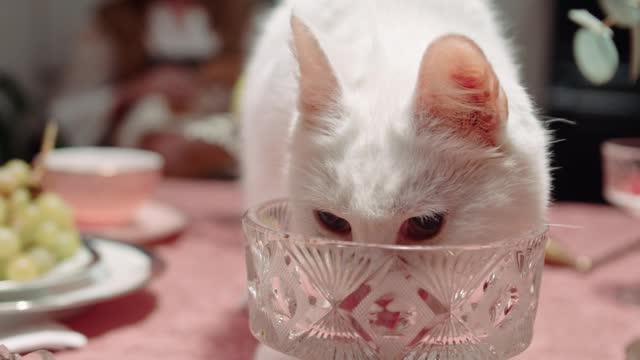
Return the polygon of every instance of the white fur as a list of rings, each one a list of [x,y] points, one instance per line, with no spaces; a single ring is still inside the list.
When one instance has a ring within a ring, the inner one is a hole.
[[[478,0],[356,0],[290,1],[280,4],[267,23],[248,68],[241,108],[243,144],[243,180],[247,206],[253,206],[269,199],[287,197],[292,202],[295,230],[314,235],[326,235],[313,218],[313,209],[328,210],[351,222],[353,241],[394,243],[401,224],[409,217],[447,212],[447,221],[436,242],[459,243],[485,242],[518,235],[545,223],[550,184],[547,150],[548,137],[521,83],[512,57],[487,2]],[[421,60],[430,43],[440,36],[450,33],[462,34],[476,42],[491,64],[508,99],[509,111],[503,142],[499,149],[488,149],[440,130],[416,135],[412,121],[411,106]],[[313,32],[327,56],[344,92],[340,104],[345,110],[338,118],[327,115],[324,120],[336,126],[329,135],[303,130],[296,105],[298,97],[297,64],[290,47],[291,33],[290,19],[294,5],[296,14]],[[261,356],[260,360],[279,358],[273,354]]]

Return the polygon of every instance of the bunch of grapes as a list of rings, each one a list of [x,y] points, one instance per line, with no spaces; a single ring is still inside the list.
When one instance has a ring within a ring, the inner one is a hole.
[[[0,280],[27,281],[35,279],[45,274],[60,262],[73,256],[81,246],[81,240],[78,232],[74,224],[72,210],[58,195],[46,192],[38,193],[30,187],[32,170],[29,164],[20,160],[11,160],[0,168]]]

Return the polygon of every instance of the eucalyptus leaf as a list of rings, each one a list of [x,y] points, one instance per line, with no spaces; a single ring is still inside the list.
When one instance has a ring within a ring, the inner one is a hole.
[[[604,11],[610,16],[617,26],[628,28],[631,28],[640,25],[640,0],[600,0],[599,2]]]
[[[599,19],[593,15],[589,11],[582,9],[573,9],[568,12],[568,17],[577,24],[592,31],[604,34],[608,36],[613,36],[613,31],[605,24]]]
[[[580,71],[587,80],[596,85],[601,85],[610,81],[615,74],[619,63],[619,54],[611,36],[585,28],[577,30],[574,39],[574,54],[577,66]]]

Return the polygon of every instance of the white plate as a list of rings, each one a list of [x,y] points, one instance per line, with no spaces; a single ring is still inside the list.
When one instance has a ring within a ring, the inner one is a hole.
[[[71,286],[75,283],[81,282],[89,276],[90,270],[99,263],[99,255],[88,245],[80,248],[73,257],[64,261],[56,266],[44,276],[29,282],[0,281],[0,301],[5,301],[17,299],[23,299],[34,298],[51,289],[64,286]]]
[[[176,209],[167,205],[152,201],[147,203],[136,213],[135,217],[130,223],[119,226],[97,228],[83,227],[81,229],[83,233],[95,236],[118,240],[135,244],[145,244],[160,240],[163,240],[179,233],[187,225],[187,218],[183,213]]]
[[[93,304],[125,295],[133,292],[144,287],[153,276],[163,269],[163,262],[153,254],[136,246],[115,241],[102,239],[90,239],[90,243],[102,260],[91,272],[91,276],[84,286],[67,289],[60,289],[47,295],[33,300],[0,302],[0,317],[3,323],[14,321],[22,321],[43,316],[56,318]]]

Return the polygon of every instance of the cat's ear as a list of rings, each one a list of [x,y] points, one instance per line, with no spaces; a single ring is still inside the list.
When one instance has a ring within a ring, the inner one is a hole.
[[[321,121],[315,115],[331,111],[336,106],[340,91],[339,83],[327,57],[316,38],[308,27],[297,17],[294,14],[291,18],[292,38],[292,47],[299,66],[299,95],[298,106],[300,111],[308,122]],[[323,124],[311,123],[312,127],[323,127]]]
[[[444,126],[465,137],[469,137],[485,146],[499,146],[508,116],[508,106],[506,96],[493,69],[482,50],[469,38],[459,35],[446,35],[434,41],[424,54],[420,67],[414,103],[417,121],[421,122],[429,122],[429,125]],[[422,123],[417,126],[420,130],[426,123]]]

